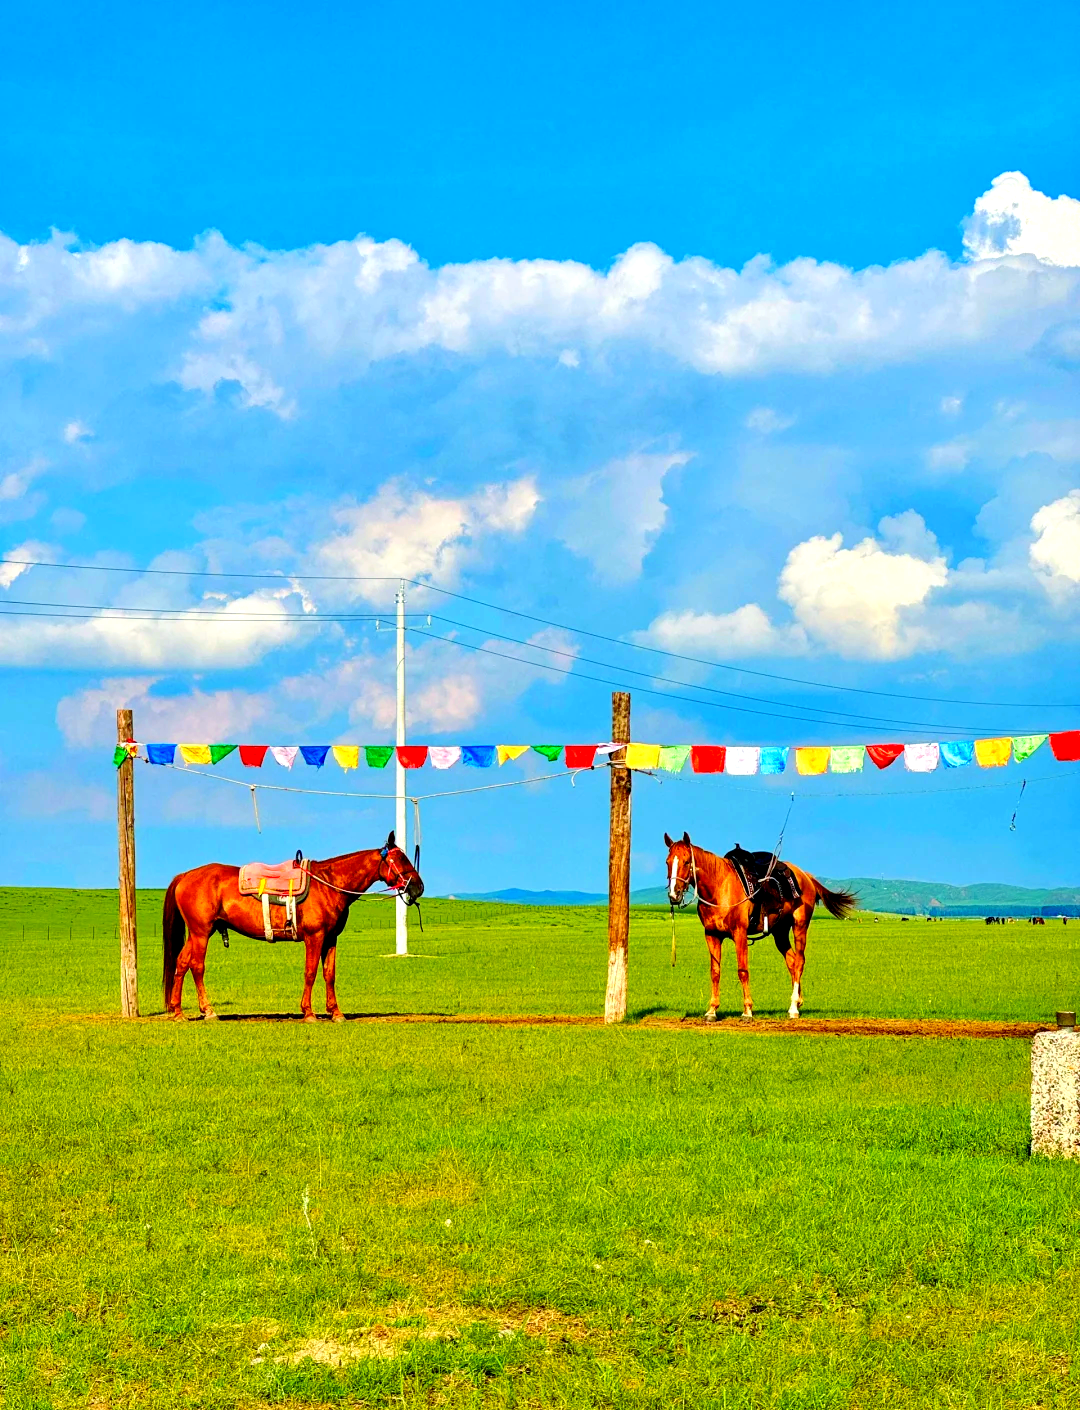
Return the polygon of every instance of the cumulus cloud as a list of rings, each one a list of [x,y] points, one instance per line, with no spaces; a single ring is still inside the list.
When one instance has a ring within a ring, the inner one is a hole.
[[[73,420],[65,425],[63,432],[63,439],[67,445],[74,444],[80,441],[92,438],[93,432],[89,427],[79,420]]]
[[[7,589],[21,576],[30,570],[30,564],[53,561],[57,551],[49,544],[29,539],[7,551],[0,560],[0,588]]]
[[[1055,587],[1080,583],[1080,489],[1074,489],[1067,495],[1041,507],[1031,519],[1031,528],[1037,537],[1030,547],[1030,560],[1035,570],[1045,577],[1048,586]]]
[[[1022,172],[1005,172],[994,179],[989,190],[976,200],[973,215],[965,222],[964,247],[972,259],[984,260],[1007,256],[1030,255],[1045,263],[1061,266],[1080,267],[1080,201],[1063,194],[1055,199],[1033,189]]]
[[[319,572],[377,579],[420,578],[445,585],[453,581],[479,540],[489,534],[521,534],[528,525],[541,499],[533,477],[522,477],[517,480],[484,486],[473,493],[459,497],[438,496],[422,491],[410,491],[396,481],[383,486],[373,498],[363,503],[340,504],[333,513],[335,532],[314,545],[310,558]],[[386,593],[385,583],[360,583],[348,587],[349,594],[384,601]]]
[[[639,639],[676,654],[701,655],[706,659],[729,656],[738,657],[771,654],[796,654],[806,649],[806,634],[799,626],[775,627],[766,612],[756,603],[749,603],[727,613],[698,612],[692,609],[664,613],[654,619],[647,632],[637,635]]]
[[[874,659],[892,659],[909,654],[926,643],[925,631],[909,615],[909,609],[923,607],[933,590],[944,586],[948,578],[947,562],[940,554],[928,559],[909,552],[890,552],[871,537],[845,550],[841,533],[830,537],[816,536],[792,549],[779,579],[778,597],[791,606],[795,618],[811,637],[843,656]]]
[[[686,452],[639,452],[616,460],[564,484],[559,497],[559,535],[568,548],[590,561],[600,579],[612,584],[630,581],[639,576],[644,560],[666,523],[668,510],[663,498],[664,478],[671,469],[687,464],[692,457]]]

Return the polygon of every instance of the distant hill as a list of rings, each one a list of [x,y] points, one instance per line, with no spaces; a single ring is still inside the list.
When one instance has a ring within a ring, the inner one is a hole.
[[[978,883],[963,887],[941,882],[935,883],[896,879],[856,877],[824,880],[833,890],[840,887],[856,891],[863,909],[882,912],[923,913],[931,909],[985,911],[1020,909],[1026,912],[1054,906],[1080,907],[1080,887],[1028,888],[996,883]],[[490,893],[455,893],[458,899],[546,906],[589,906],[606,904],[607,894],[578,891],[534,891],[510,888]],[[667,905],[667,894],[664,886],[633,890],[631,899],[634,905]]]

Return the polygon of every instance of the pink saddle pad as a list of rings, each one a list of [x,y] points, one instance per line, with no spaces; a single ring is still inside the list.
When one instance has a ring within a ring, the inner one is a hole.
[[[286,896],[290,895],[299,896],[307,891],[308,879],[305,869],[292,860],[274,864],[254,862],[243,865],[239,872],[239,890],[242,895],[259,895],[263,893]]]

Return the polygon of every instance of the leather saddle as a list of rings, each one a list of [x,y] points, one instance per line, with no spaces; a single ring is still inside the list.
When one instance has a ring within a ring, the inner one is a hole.
[[[240,866],[238,882],[240,895],[255,897],[261,902],[263,921],[264,938],[272,944],[278,937],[274,930],[270,909],[271,905],[285,906],[285,915],[280,938],[291,940],[298,939],[297,907],[307,898],[310,888],[310,874],[304,864],[301,852],[297,851],[294,859],[275,864],[253,862]]]
[[[801,894],[800,887],[793,873],[786,863],[775,859],[772,853],[765,851],[750,852],[737,844],[724,856],[733,866],[752,904],[748,930],[752,935],[768,934],[770,924],[786,902],[797,903]]]

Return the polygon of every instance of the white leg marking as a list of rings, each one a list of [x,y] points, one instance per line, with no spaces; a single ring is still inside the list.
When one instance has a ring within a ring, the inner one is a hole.
[[[795,1018],[799,1016],[800,985],[797,983],[793,983],[793,987],[790,1006],[788,1012],[788,1017]]]

